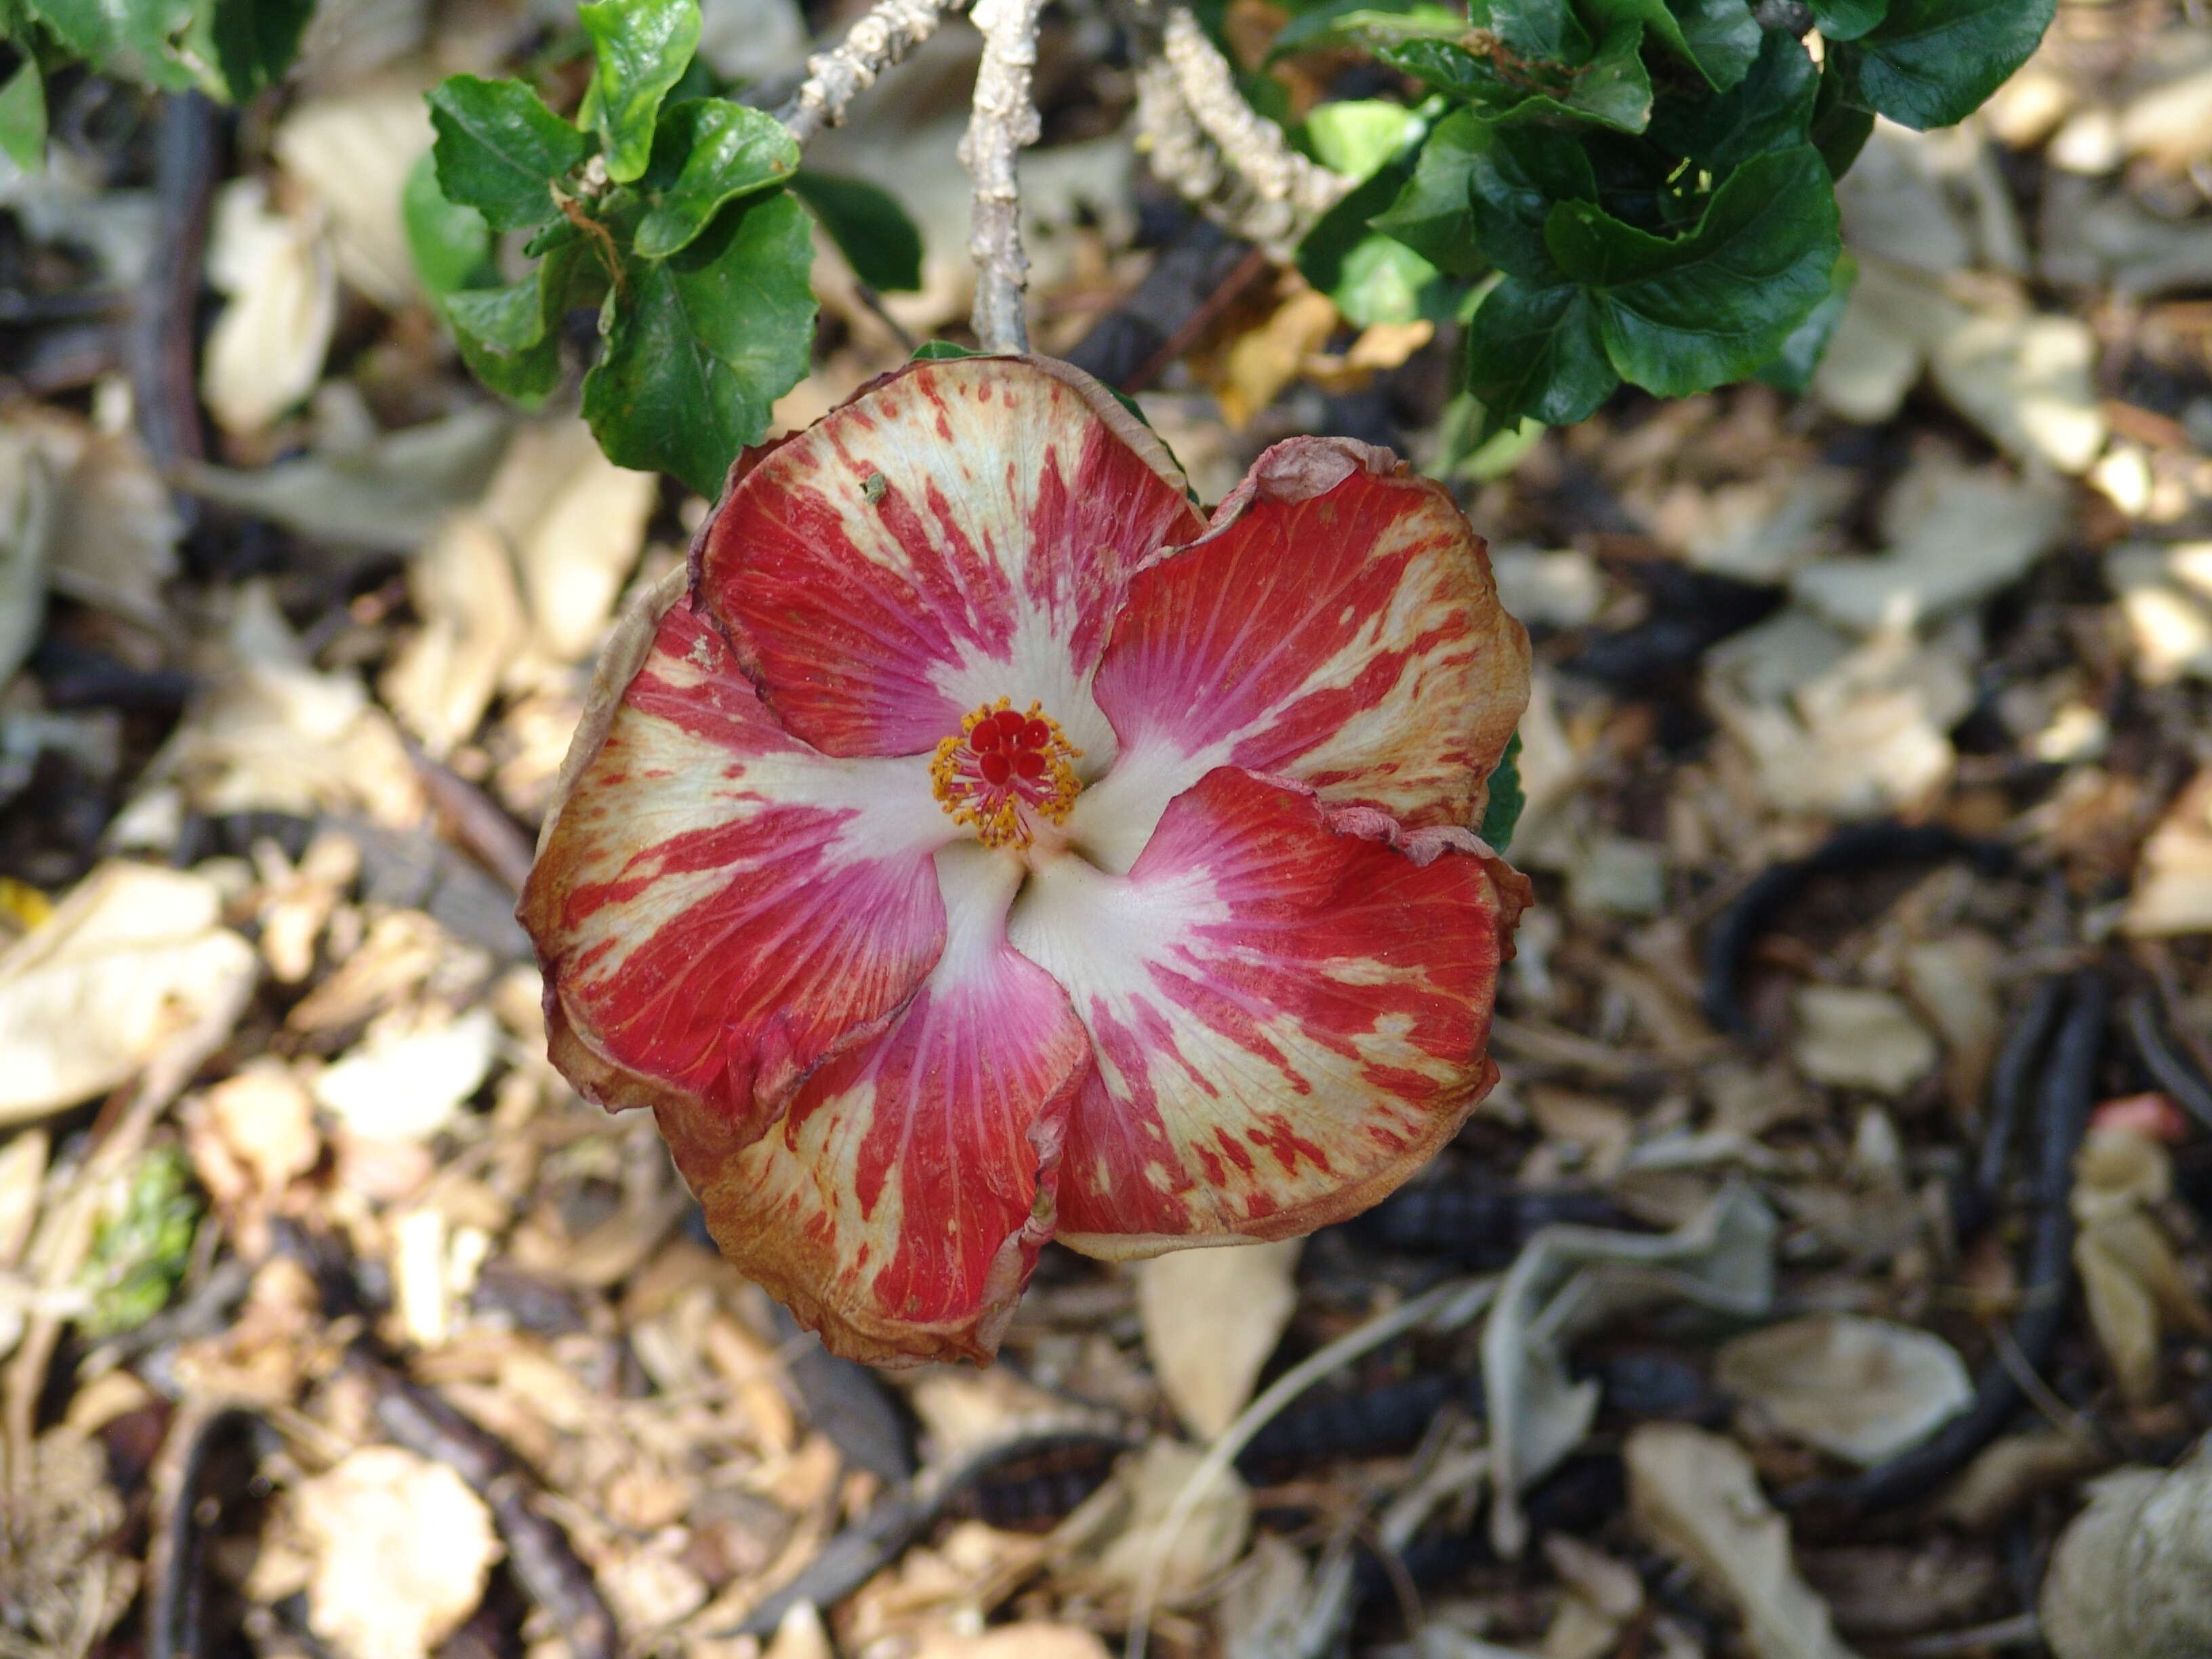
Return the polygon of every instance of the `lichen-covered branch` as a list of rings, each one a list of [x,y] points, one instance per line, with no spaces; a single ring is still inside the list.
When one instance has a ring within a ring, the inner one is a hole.
[[[1028,349],[1023,297],[1028,268],[1020,238],[1018,157],[1021,148],[1037,140],[1042,128],[1031,88],[1042,0],[977,0],[970,13],[985,41],[973,97],[970,123],[958,152],[975,184],[969,249],[978,275],[971,325],[986,351],[1018,351]]]
[[[1139,121],[1160,176],[1194,199],[1210,205],[1224,225],[1275,249],[1286,248],[1350,190],[1353,182],[1292,149],[1279,127],[1255,111],[1237,88],[1233,70],[1187,7],[1173,6],[1164,15],[1160,57],[1139,73]],[[1204,152],[1209,149],[1218,173],[1210,172]]]
[[[1231,234],[1259,246],[1278,261],[1287,259],[1305,228],[1303,216],[1289,199],[1264,198],[1224,161],[1219,150],[1201,130],[1184,98],[1174,69],[1163,58],[1146,58],[1136,74],[1136,122],[1139,148],[1148,155],[1152,173]]]
[[[957,9],[961,0],[880,0],[848,30],[842,43],[807,60],[807,78],[776,116],[802,145],[827,126],[839,124],[853,98],[872,84],[882,72],[933,34],[946,11]]]

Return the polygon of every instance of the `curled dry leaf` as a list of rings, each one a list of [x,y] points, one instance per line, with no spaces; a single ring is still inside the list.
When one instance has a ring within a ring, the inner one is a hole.
[[[1964,1363],[1949,1344],[1929,1333],[1887,1321],[1824,1313],[1774,1326],[1725,1344],[1717,1355],[1716,1382],[1772,1425],[1800,1440],[1864,1468],[1909,1449],[1972,1402],[1973,1387]]]
[[[2212,1315],[2183,1272],[2179,1257],[2154,1215],[2155,1208],[2171,1196],[2173,1171],[2166,1149],[2150,1134],[2128,1126],[2093,1128],[2076,1156],[2070,1200],[2077,1226],[2074,1253],[2094,1328],[2129,1407],[2141,1408],[2154,1403],[2161,1392],[2160,1340],[2166,1327],[2176,1324],[2200,1336],[2212,1334]]]
[[[578,662],[600,645],[623,584],[636,564],[659,489],[654,475],[619,467],[607,459],[583,420],[534,421],[518,428],[479,509],[507,540],[538,649],[562,665]]]
[[[1138,1266],[1138,1297],[1146,1349],[1166,1394],[1188,1428],[1208,1440],[1220,1433],[1248,1403],[1261,1369],[1277,1344],[1296,1304],[1294,1273],[1304,1241],[1293,1239],[1236,1247],[1176,1252]]]
[[[369,1446],[351,1453],[332,1468],[301,1485],[295,1497],[297,1522],[316,1559],[307,1589],[309,1626],[348,1659],[422,1659],[458,1626],[482,1598],[489,1571],[502,1553],[487,1507],[453,1469],[398,1447]]]
[[[458,514],[408,562],[409,594],[423,623],[396,655],[379,686],[392,711],[433,757],[441,757],[474,732],[528,631],[505,541],[490,520],[477,513]]]
[[[120,860],[101,866],[74,890],[49,920],[0,956],[0,1123],[18,1121],[78,1103],[128,1079],[177,1030],[228,1012],[234,1018],[256,981],[258,962],[247,941],[219,924],[221,894],[205,878]]]
[[[1996,979],[2004,955],[2000,945],[1985,933],[1962,932],[1908,946],[1904,955],[1904,978],[1914,1006],[1936,1029],[1943,1042],[1946,1084],[1950,1100],[1963,1121],[1972,1121],[1984,1094],[2002,1032],[2002,1012]]]
[[[162,587],[178,570],[177,547],[183,532],[167,489],[134,433],[98,427],[59,411],[40,409],[9,422],[9,434],[41,453],[52,483],[50,536],[45,557],[51,589],[146,627],[161,629],[167,621]]]
[[[479,1007],[451,1020],[398,1017],[376,1024],[359,1047],[323,1072],[313,1085],[316,1100],[337,1116],[351,1133],[373,1139],[425,1140],[449,1124],[462,1103],[483,1082],[498,1042],[497,1023],[489,1008]]]
[[[1791,1050],[1800,1070],[1812,1080],[1843,1087],[1863,1089],[1892,1099],[1904,1095],[1936,1065],[1939,1052],[1935,1039],[1899,998],[1880,989],[1811,984],[1799,988],[1794,999],[1799,1029]]]
[[[202,365],[202,391],[208,407],[228,432],[258,434],[313,391],[337,319],[337,274],[314,224],[272,208],[264,180],[243,178],[226,186],[216,205],[208,256],[208,277],[230,298],[208,339]]]
[[[1734,1441],[1682,1425],[1646,1423],[1631,1431],[1622,1451],[1628,1474],[1631,1510],[1640,1530],[1657,1547],[1692,1568],[1711,1589],[1725,1597],[1742,1616],[1749,1644],[1759,1659],[1851,1659],[1851,1650],[1836,1636],[1827,1607],[1800,1576],[1793,1559],[1788,1525],[1762,1493],[1749,1458]]]
[[[2188,1460],[2169,1472],[2129,1467],[2093,1483],[2091,1503],[2060,1538],[2041,1592],[2039,1607],[2044,1638],[2060,1659],[2197,1659],[2212,1647],[2212,1603],[2204,1589],[2212,1576],[2212,1443],[2201,1443]]]
[[[5,686],[35,644],[44,617],[48,563],[55,523],[55,481],[46,450],[28,434],[13,427],[0,428],[0,686]]]
[[[1203,1456],[1198,1448],[1157,1437],[1121,1461],[1109,1481],[1064,1521],[1052,1537],[1057,1577],[1070,1591],[1121,1598],[1134,1595],[1147,1581],[1157,1583],[1156,1606],[1171,1607],[1191,1597],[1242,1556],[1250,1531],[1250,1494],[1233,1471],[1224,1470],[1210,1481],[1173,1540],[1164,1535],[1170,1512]]]
[[[2167,544],[2131,541],[2112,549],[2105,568],[2132,638],[2136,671],[2153,684],[2164,684],[2185,677],[2212,681],[2212,541]]]
[[[2184,791],[2143,847],[2135,884],[2121,921],[2122,931],[2138,939],[2212,932],[2212,769],[2201,773]]]
[[[1492,1433],[1492,1536],[1501,1553],[1517,1554],[1527,1537],[1516,1496],[1571,1453],[1588,1432],[1599,1407],[1600,1386],[1595,1379],[1571,1380],[1567,1367],[1569,1345],[1580,1334],[1635,1309],[1679,1298],[1744,1317],[1756,1317],[1768,1307],[1772,1291],[1775,1220],[1765,1203],[1747,1187],[1731,1183],[1696,1218],[1668,1235],[1644,1235],[1559,1224],[1541,1229],[1528,1241],[1506,1277],[1483,1334],[1481,1355]]]
[[[273,148],[287,174],[306,187],[328,219],[328,244],[339,276],[386,310],[398,310],[421,292],[401,216],[402,191],[408,172],[432,143],[433,132],[421,86],[410,76],[343,87],[332,95],[307,98],[285,116],[274,134]]]

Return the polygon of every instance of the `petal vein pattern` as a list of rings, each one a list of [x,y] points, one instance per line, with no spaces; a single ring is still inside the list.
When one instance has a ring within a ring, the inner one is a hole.
[[[954,832],[932,798],[926,764],[919,760],[831,760],[791,738],[771,720],[721,637],[684,603],[655,619],[648,613],[625,624],[654,630],[634,676],[594,692],[613,703],[598,751],[578,770],[526,886],[520,915],[538,945],[554,1060],[591,1097],[611,1107],[679,1104],[710,1111],[741,1141],[759,1135],[811,1068],[872,1031],[910,995],[939,957],[945,925],[932,853]]]
[[[1068,1124],[1060,1181],[1060,1238],[1080,1250],[1108,1256],[1304,1233],[1366,1207],[1402,1182],[1452,1135],[1497,1075],[1485,1052],[1498,970],[1528,887],[1498,861],[1449,848],[1424,865],[1379,841],[1333,829],[1322,805],[1306,793],[1225,767],[1175,799],[1127,877],[1108,876],[1072,857],[1045,866],[1017,902],[1009,927],[1013,945],[1061,982],[1091,1035],[1097,1060]]]
[[[1414,828],[1468,822],[1526,703],[1528,655],[1525,631],[1499,607],[1484,548],[1442,486],[1399,471],[1393,456],[1347,441],[1306,438],[1274,446],[1218,512],[1206,537],[1167,556],[1136,577],[1095,678],[1095,695],[1122,745],[1120,764],[1079,804],[1069,828],[1077,842],[1111,869],[1127,870],[1170,799],[1219,764],[1287,776],[1317,789],[1326,802],[1379,807]]]
[[[730,1148],[716,1124],[681,1108],[663,1109],[659,1121],[726,1256],[793,1309],[836,1352],[881,1364],[991,1356],[1054,1224],[1054,1175],[1067,1112],[1091,1058],[1088,1038],[1058,985],[1006,945],[1003,922],[1018,866],[969,845],[939,854],[951,920],[945,951],[922,988],[877,1039],[831,1061],[806,1082],[782,1120],[761,1140]]]
[[[1202,527],[1158,445],[1091,382],[1024,358],[979,358],[917,364],[878,385],[761,459],[722,506],[697,555],[699,603],[731,630],[778,716],[793,732],[833,756],[899,755],[928,752],[974,708],[1002,697],[1051,709],[1094,775],[1112,758],[1112,734],[1091,697],[1090,679],[1133,570],[1163,545],[1191,538]]]

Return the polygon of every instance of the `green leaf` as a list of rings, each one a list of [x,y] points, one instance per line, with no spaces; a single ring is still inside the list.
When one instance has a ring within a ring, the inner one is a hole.
[[[1620,384],[1620,377],[1607,360],[1599,327],[1599,307],[1591,296],[1570,283],[1540,286],[1509,275],[1485,296],[1467,328],[1466,388],[1485,406],[1485,436],[1510,426],[1522,416],[1554,425],[1571,424],[1589,416]]]
[[[793,178],[792,188],[821,222],[862,283],[879,292],[911,292],[921,288],[923,246],[919,229],[891,192],[861,179],[802,168]]]
[[[210,27],[211,40],[220,73],[231,98],[239,101],[279,82],[294,61],[303,32],[314,8],[314,0],[214,0]]]
[[[1499,763],[1489,778],[1487,806],[1478,834],[1497,854],[1505,854],[1527,802],[1516,764],[1522,743],[1517,730],[1510,738]]]
[[[95,1340],[142,1326],[167,1304],[190,1264],[204,1204],[192,1183],[184,1154],[173,1146],[159,1146],[141,1153],[130,1167],[118,1193],[110,1199],[96,1223],[88,1256],[76,1281],[90,1303],[76,1319],[82,1332]]]
[[[471,337],[505,356],[526,351],[538,345],[547,334],[547,322],[541,303],[540,272],[533,270],[528,277],[507,285],[458,289],[445,295],[445,310],[458,331]]]
[[[944,339],[932,339],[921,343],[914,353],[911,361],[921,362],[942,361],[985,356],[989,354]]]
[[[1846,307],[1857,276],[1856,264],[1848,252],[1840,257],[1832,275],[1830,292],[1784,342],[1778,356],[1756,371],[1756,378],[1764,383],[1796,395],[1809,390],[1814,374]]]
[[[191,0],[40,0],[35,13],[70,51],[106,74],[118,74],[163,89],[182,89],[195,85],[195,74],[176,56],[175,46],[193,21]]]
[[[536,407],[556,388],[562,376],[559,324],[571,305],[590,302],[603,281],[592,263],[591,252],[580,240],[548,255],[529,276],[514,284],[462,289],[446,295],[442,306],[466,366],[488,387],[527,407]]]
[[[1501,270],[1540,283],[1556,280],[1559,273],[1545,237],[1545,225],[1555,204],[1569,201],[1595,202],[1599,194],[1595,175],[1586,150],[1569,132],[1539,126],[1502,126],[1477,131],[1469,170],[1469,210],[1475,241],[1486,257]]]
[[[1299,244],[1295,258],[1298,270],[1311,286],[1324,293],[1334,293],[1343,282],[1346,258],[1370,234],[1370,221],[1390,207],[1412,176],[1414,162],[1403,157],[1356,186],[1317,220]]]
[[[1411,3],[1401,6],[1375,5],[1369,0],[1334,0],[1291,19],[1273,38],[1269,46],[1267,61],[1273,63],[1303,51],[1334,46],[1369,33],[1409,37],[1423,34],[1453,40],[1466,34],[1468,25],[1467,17],[1445,7],[1430,3]]]
[[[1487,264],[1474,243],[1469,200],[1469,178],[1479,141],[1477,119],[1472,110],[1462,109],[1448,115],[1430,131],[1411,177],[1388,210],[1370,220],[1371,228],[1407,245],[1447,274],[1463,276],[1479,274]]]
[[[1697,70],[1716,91],[1724,91],[1739,82],[1758,54],[1761,32],[1745,0],[1676,0],[1671,8],[1667,0],[1583,0],[1589,15],[1597,21],[1601,33],[1608,33],[1624,22],[1637,21],[1683,61]]]
[[[772,403],[806,373],[812,342],[815,305],[809,282],[812,246],[805,211],[788,193],[778,192],[719,218],[711,231],[676,258],[629,262],[623,288],[608,297],[605,349],[585,380],[583,410],[610,459],[624,466],[672,471],[702,495],[714,495],[737,453],[764,433]]]
[[[644,173],[654,150],[656,123],[663,100],[683,76],[695,53],[701,30],[699,0],[600,0],[580,7],[577,15],[597,51],[597,65],[584,106],[601,138],[609,176],[618,183],[634,181]]]
[[[1347,100],[1322,105],[1313,111],[1304,124],[1304,134],[1316,158],[1334,172],[1363,181],[1398,157],[1407,143],[1419,137],[1424,125],[1419,116],[1402,105],[1382,100]]]
[[[1864,55],[1858,70],[1859,90],[1874,111],[1908,126],[1923,130],[1954,125],[1980,106],[2031,55],[2054,17],[2056,0],[1893,0],[1885,18],[1856,42]]]
[[[1839,179],[1848,172],[1873,131],[1874,112],[1863,106],[1857,90],[1857,75],[1862,56],[1856,46],[1839,44],[1829,46],[1822,69],[1808,131],[1808,139],[1820,153],[1832,179]]]
[[[1711,196],[1694,230],[1675,238],[1656,237],[1623,223],[1591,203],[1569,201],[1553,207],[1546,224],[1546,241],[1562,273],[1590,292],[1610,362],[1621,376],[1661,396],[1683,396],[1746,376],[1778,353],[1789,336],[1827,295],[1840,244],[1834,196],[1823,163],[1810,145],[1753,157]]]
[[[24,173],[35,173],[43,167],[47,122],[43,79],[36,58],[26,52],[21,64],[0,88],[0,149]]]
[[[1379,323],[1408,323],[1421,315],[1425,294],[1438,276],[1437,268],[1409,246],[1384,234],[1374,234],[1355,244],[1344,258],[1338,283],[1330,294],[1333,301],[1347,322],[1362,328]]]
[[[434,157],[427,151],[410,171],[402,186],[401,217],[416,269],[425,289],[434,299],[463,287],[480,286],[495,274],[492,264],[494,240],[489,226],[477,210],[450,202],[439,188]]]
[[[1669,97],[1660,101],[1650,129],[1651,139],[1670,153],[1691,158],[1716,177],[1725,178],[1751,155],[1804,144],[1820,80],[1805,46],[1784,31],[1766,31],[1759,57],[1743,79],[1730,91],[1711,97]]]
[[[1381,41],[1370,46],[1378,60],[1456,100],[1470,104],[1486,119],[1527,121],[1581,120],[1632,132],[1641,131],[1650,114],[1651,84],[1640,57],[1643,25],[1632,20],[1616,25],[1594,54],[1573,63],[1531,58],[1511,69],[1494,64],[1491,55],[1479,56],[1457,41],[1424,38]]]
[[[450,77],[427,94],[436,134],[434,153],[439,185],[447,200],[478,210],[495,231],[536,227],[557,212],[551,187],[583,161],[588,148],[586,137],[552,112],[532,88],[518,80],[485,81],[468,75]]]
[[[1887,15],[1889,0],[1812,0],[1811,8],[1814,20],[1826,42],[1833,43],[1856,40],[1878,25]]]
[[[690,243],[728,202],[786,183],[798,168],[800,149],[787,131],[769,113],[719,99],[701,99],[671,106],[661,118],[654,141],[653,174],[673,174],[636,228],[635,252],[646,258],[665,258]]]

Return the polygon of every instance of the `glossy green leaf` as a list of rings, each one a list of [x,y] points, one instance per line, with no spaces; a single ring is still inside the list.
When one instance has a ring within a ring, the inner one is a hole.
[[[181,89],[194,85],[198,77],[176,55],[176,46],[194,20],[191,0],[39,0],[36,14],[69,49],[105,73],[122,75],[160,88]]]
[[[1385,234],[1370,234],[1346,252],[1331,299],[1346,320],[1357,327],[1411,322],[1422,314],[1426,293],[1439,274],[1437,267],[1411,247]]]
[[[24,173],[37,172],[43,167],[47,124],[43,77],[35,58],[26,52],[15,70],[0,86],[0,149]]]
[[[1649,35],[1664,44],[1678,58],[1695,68],[1715,90],[1724,91],[1741,81],[1759,53],[1761,31],[1745,0],[1583,0],[1584,8],[1603,34],[1630,21],[1642,24]]]
[[[416,269],[426,291],[435,299],[460,288],[483,285],[495,275],[492,261],[494,238],[489,224],[476,209],[450,202],[439,187],[434,159],[427,151],[409,172],[401,193],[402,222]]]
[[[210,42],[223,82],[233,100],[242,100],[280,82],[295,58],[302,34],[314,9],[314,0],[215,0],[210,15]]]
[[[1598,306],[1591,295],[1571,283],[1537,284],[1510,276],[1503,278],[1483,300],[1467,328],[1466,389],[1485,406],[1486,436],[1525,416],[1558,426],[1585,419],[1617,388],[1620,379],[1607,360],[1600,330]]]
[[[920,230],[893,194],[865,180],[803,168],[793,178],[792,189],[814,214],[863,283],[879,292],[911,292],[921,288],[923,247]]]
[[[1355,187],[1319,218],[1300,242],[1295,256],[1297,267],[1310,285],[1323,293],[1334,293],[1343,282],[1346,257],[1370,235],[1370,222],[1390,208],[1413,173],[1413,158],[1400,158]]]
[[[1488,780],[1488,799],[1479,835],[1498,854],[1505,854],[1527,802],[1520,778],[1518,763],[1522,741],[1517,730],[1510,738],[1499,763]]]
[[[1855,40],[1881,23],[1888,10],[1888,0],[1812,0],[1811,8],[1814,21],[1826,41],[1832,43]]]
[[[1805,143],[1819,86],[1820,75],[1804,46],[1784,31],[1766,31],[1759,57],[1741,82],[1726,93],[1706,97],[1671,96],[1658,102],[1650,130],[1652,139],[1668,153],[1690,158],[1715,177],[1725,178],[1751,155]]]
[[[1372,0],[1333,0],[1291,19],[1273,38],[1268,48],[1268,61],[1273,62],[1304,51],[1326,48],[1370,35],[1389,38],[1411,38],[1425,35],[1455,40],[1465,34],[1469,26],[1466,16],[1444,6],[1423,3],[1395,7],[1372,3]]]
[[[617,182],[631,182],[644,174],[654,149],[656,125],[664,99],[683,76],[695,53],[702,27],[698,0],[600,0],[580,7],[577,15],[597,53],[597,63],[585,107],[601,139],[608,174]]]
[[[811,350],[815,304],[809,281],[812,247],[806,213],[790,194],[778,191],[718,218],[711,231],[675,258],[629,262],[623,288],[608,299],[605,349],[585,380],[583,411],[609,457],[623,466],[672,471],[702,495],[715,495],[739,449],[762,437],[774,400],[805,375]]]
[[[427,94],[436,136],[434,149],[438,182],[447,200],[479,210],[495,231],[513,230],[540,224],[558,211],[551,187],[584,161],[589,145],[585,137],[548,109],[532,89],[518,80],[488,81],[461,75],[448,78]]]
[[[1383,100],[1345,100],[1322,105],[1312,112],[1304,125],[1304,134],[1316,158],[1333,171],[1357,180],[1364,180],[1393,161],[1422,131],[1422,118],[1402,105]]]
[[[1858,88],[1872,110],[1908,126],[1923,130],[1956,124],[1978,107],[2031,56],[2054,17],[2056,0],[1893,0],[1881,23],[1859,38]]]
[[[1496,48],[1480,56],[1457,41],[1419,37],[1380,42],[1370,47],[1379,60],[1471,106],[1487,119],[1520,121],[1583,120],[1627,132],[1641,131],[1651,111],[1651,85],[1639,53],[1644,26],[1631,20],[1615,26],[1595,52],[1574,62],[1529,59],[1510,66],[1495,62]]]
[[[457,331],[508,356],[533,348],[544,339],[548,330],[542,307],[539,272],[515,283],[499,286],[458,289],[444,295],[445,307]]]
[[[1463,276],[1479,274],[1487,264],[1474,242],[1469,201],[1469,179],[1479,137],[1477,118],[1472,111],[1462,109],[1446,117],[1430,131],[1410,178],[1388,210],[1370,219],[1371,228],[1394,238],[1418,252],[1446,274]]]
[[[562,380],[561,322],[572,306],[591,304],[606,287],[590,252],[580,240],[544,258],[531,276],[514,284],[465,289],[447,295],[442,304],[465,364],[485,386],[526,407],[537,407]]]
[[[1825,166],[1809,145],[1753,157],[1715,191],[1694,229],[1681,237],[1658,237],[1627,226],[1592,204],[1569,201],[1551,210],[1545,240],[1562,273],[1591,295],[1608,359],[1622,377],[1662,396],[1683,396],[1747,376],[1778,353],[1789,336],[1827,295],[1840,246],[1836,206]]]
[[[1545,235],[1545,226],[1556,204],[1572,201],[1595,202],[1598,197],[1597,179],[1585,149],[1571,133],[1541,126],[1502,126],[1477,130],[1468,173],[1470,216],[1475,242],[1487,258],[1501,270],[1539,283],[1555,282],[1559,275]]]
[[[1787,338],[1777,356],[1756,372],[1758,380],[1796,395],[1807,392],[1845,309],[1857,276],[1857,266],[1848,252],[1839,258],[1832,275],[1830,293]]]
[[[1853,164],[1872,132],[1875,116],[1865,106],[1858,90],[1857,76],[1863,55],[1855,44],[1832,44],[1828,46],[1821,70],[1808,138],[1821,155],[1832,179],[1840,179]]]
[[[786,129],[769,114],[720,99],[700,99],[672,106],[662,117],[654,143],[653,174],[665,171],[673,175],[637,227],[634,247],[644,258],[665,258],[690,243],[726,204],[787,182],[799,167],[799,148]]]

